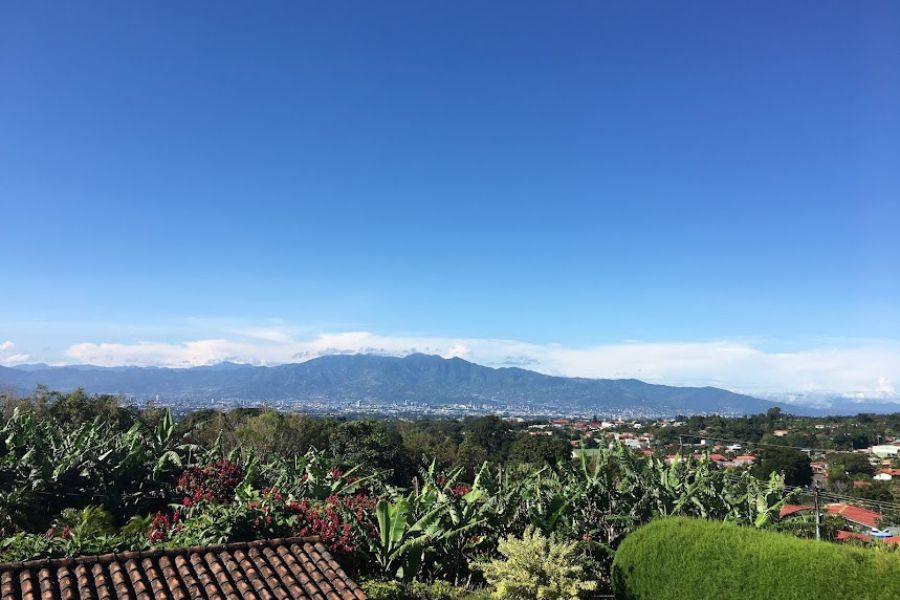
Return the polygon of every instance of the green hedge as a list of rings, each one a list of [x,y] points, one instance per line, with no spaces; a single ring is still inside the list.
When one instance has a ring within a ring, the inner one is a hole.
[[[660,519],[640,528],[626,538],[616,552],[611,574],[616,597],[623,600],[770,600],[774,599],[809,600],[837,599],[896,600],[900,597],[900,553],[850,547],[827,542],[799,539],[783,534],[716,522],[684,518]]]

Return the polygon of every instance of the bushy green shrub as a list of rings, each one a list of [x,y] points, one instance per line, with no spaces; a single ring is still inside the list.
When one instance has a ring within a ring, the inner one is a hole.
[[[775,598],[798,600],[842,599],[895,600],[900,597],[900,555],[794,538],[788,535],[729,524],[684,518],[670,518],[655,521],[635,531],[619,546],[612,568],[613,587],[617,598],[624,600],[733,600],[770,600]]]
[[[147,547],[146,534],[150,520],[136,516],[131,518],[121,529],[114,528],[112,515],[100,507],[88,506],[82,509],[66,509],[54,519],[53,526],[45,533],[38,534],[21,532],[0,540],[0,562],[31,559],[36,556],[55,557],[105,553],[134,549],[143,549]]]
[[[588,580],[578,548],[574,542],[554,542],[529,526],[521,539],[507,538],[499,542],[498,549],[505,559],[496,559],[481,566],[487,581],[496,587],[493,596],[499,600],[559,600],[580,598],[582,593],[596,589],[596,582]]]
[[[486,590],[477,590],[473,591],[454,586],[444,581],[436,581],[430,584],[419,582],[406,583],[396,580],[383,581],[379,580],[368,580],[362,582],[361,586],[371,600],[488,600],[490,593]]]
[[[361,586],[370,600],[407,600],[410,598],[406,588],[400,581],[389,581],[367,580],[362,582]]]

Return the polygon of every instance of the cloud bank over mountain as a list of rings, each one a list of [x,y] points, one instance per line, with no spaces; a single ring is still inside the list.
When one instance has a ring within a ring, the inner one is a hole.
[[[596,378],[636,378],[650,382],[677,385],[713,385],[749,393],[794,392],[807,394],[830,393],[871,398],[896,398],[900,372],[900,343],[885,341],[838,342],[811,344],[796,350],[769,350],[759,342],[739,340],[684,342],[626,342],[579,347],[559,344],[543,344],[507,339],[437,337],[418,335],[384,335],[363,331],[327,333],[304,337],[279,326],[231,331],[221,337],[174,342],[105,343],[85,342],[72,344],[65,350],[66,362],[111,366],[128,365],[145,366],[188,367],[228,361],[260,365],[301,362],[324,355],[364,353],[397,356],[419,353],[461,358],[489,366],[518,366],[547,374]]]
[[[27,362],[31,358],[29,354],[18,351],[14,342],[8,341],[0,342],[0,365],[10,366]]]

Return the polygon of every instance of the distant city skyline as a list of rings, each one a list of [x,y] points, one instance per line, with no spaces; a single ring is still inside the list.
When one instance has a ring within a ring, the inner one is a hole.
[[[892,374],[900,372],[900,344],[882,340],[808,340],[791,342],[758,339],[675,342],[632,341],[579,347],[560,344],[545,344],[509,339],[453,338],[418,335],[383,335],[362,331],[311,334],[303,328],[294,328],[282,323],[270,322],[242,328],[233,323],[219,330],[220,336],[183,341],[79,342],[43,355],[31,355],[11,341],[0,343],[0,363],[9,366],[28,363],[154,366],[179,368],[231,362],[259,365],[275,365],[303,361],[332,354],[365,353],[398,356],[419,353],[461,358],[480,364],[496,367],[515,366],[552,375],[598,378],[634,378],[653,383],[697,386],[710,385],[750,394],[842,394],[853,398],[900,399]]]
[[[515,364],[550,374],[639,378],[658,383],[706,384],[746,391],[827,391],[883,397],[900,393],[900,3],[625,3],[461,2],[440,6],[412,2],[254,5],[5,2],[0,7],[0,286],[0,366],[32,362],[185,366],[231,360],[261,364],[291,362],[333,351],[401,354],[414,349],[495,366]]]

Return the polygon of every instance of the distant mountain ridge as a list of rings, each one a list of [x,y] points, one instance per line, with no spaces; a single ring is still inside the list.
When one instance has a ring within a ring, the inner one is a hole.
[[[0,367],[0,386],[26,393],[41,384],[53,389],[65,391],[81,387],[91,393],[115,393],[145,399],[157,396],[184,403],[205,402],[211,399],[256,402],[281,401],[331,403],[374,402],[380,403],[444,405],[453,404],[503,406],[555,406],[575,412],[595,412],[602,415],[627,411],[648,416],[672,416],[676,414],[714,413],[728,415],[761,413],[775,406],[796,412],[798,407],[769,401],[712,387],[680,387],[652,384],[634,379],[616,380],[558,377],[514,367],[487,367],[460,359],[418,354],[402,357],[357,354],[324,356],[304,362],[267,367],[228,363],[190,368],[61,366],[31,365],[25,368]]]

